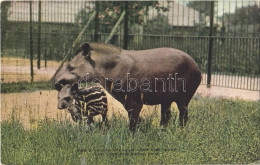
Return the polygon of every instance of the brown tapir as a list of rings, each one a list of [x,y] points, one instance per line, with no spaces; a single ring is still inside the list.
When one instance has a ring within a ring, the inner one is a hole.
[[[70,62],[69,62],[59,71],[54,80],[56,84],[60,84],[65,85],[85,81],[89,82],[92,81],[100,83],[113,97],[123,104],[128,113],[130,124],[130,130],[135,131],[136,126],[139,116],[143,104],[152,105],[161,104],[161,125],[167,125],[171,115],[170,107],[172,102],[176,102],[180,112],[179,116],[180,124],[184,125],[188,118],[188,105],[190,101],[201,81],[201,72],[195,61],[186,53],[176,49],[170,48],[160,48],[136,51],[128,51],[111,45],[99,43],[84,43]]]

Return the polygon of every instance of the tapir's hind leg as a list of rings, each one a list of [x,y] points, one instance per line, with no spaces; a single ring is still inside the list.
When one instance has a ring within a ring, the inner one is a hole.
[[[181,126],[185,126],[187,122],[188,118],[188,105],[180,105],[176,104],[178,105],[179,113],[179,118],[180,124]]]
[[[142,108],[143,104],[140,98],[141,98],[140,95],[133,95],[129,94],[127,97],[126,103],[125,104],[125,108],[128,112],[128,114],[130,125],[130,131],[134,132],[136,131],[136,127],[139,120],[139,115]]]
[[[176,102],[177,105],[179,110],[179,118],[180,124],[181,126],[185,126],[188,119],[188,106],[191,99],[191,97],[186,95],[183,97],[182,97],[178,100]]]
[[[127,109],[128,113],[128,115],[130,123],[130,131],[134,132],[136,131],[136,127],[139,120],[139,116],[142,106],[143,105],[135,105],[137,106],[133,106],[133,108],[129,108]]]
[[[162,103],[161,106],[161,118],[160,125],[163,126],[167,126],[169,121],[171,117],[171,109],[170,111],[171,106],[171,102],[167,102],[169,103]]]

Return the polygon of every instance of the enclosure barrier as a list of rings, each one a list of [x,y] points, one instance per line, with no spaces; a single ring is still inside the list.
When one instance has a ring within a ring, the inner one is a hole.
[[[203,73],[203,77],[202,84],[252,90],[260,90],[260,54],[259,49],[260,25],[259,21],[260,1],[253,1],[240,0],[238,1],[216,1],[212,2],[208,1],[199,2],[195,1],[158,1],[126,2],[114,1],[108,2],[92,1],[6,1],[2,2],[1,9],[1,47],[2,77],[1,81],[4,83],[26,81],[48,81],[54,74],[61,65],[62,60],[74,54],[72,48],[77,37],[81,36],[80,42],[106,42],[107,39],[112,44],[127,49],[132,49],[136,50],[160,47],[171,47],[179,49],[191,55],[198,64]],[[81,30],[87,25],[89,26],[85,30]],[[117,23],[118,27],[114,28]]]

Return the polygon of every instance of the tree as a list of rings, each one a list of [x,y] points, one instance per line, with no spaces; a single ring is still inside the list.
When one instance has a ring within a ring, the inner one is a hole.
[[[210,5],[211,7],[211,1],[190,1],[187,5],[187,6],[192,8],[200,12],[201,13],[202,13],[208,16],[210,15],[210,9],[211,11]]]
[[[254,4],[256,5],[251,6],[241,7],[242,8],[237,8],[234,13],[226,13],[219,19],[224,21],[224,25],[229,27],[229,30],[232,31],[235,29],[245,32],[247,27],[252,27],[248,29],[249,32],[253,32],[260,31],[260,27],[259,29],[254,29],[254,26],[258,24],[259,24],[260,19],[259,18],[260,9],[258,5]]]
[[[152,34],[162,34],[162,32],[166,34],[169,34],[170,31],[172,31],[172,27],[168,22],[168,17],[161,14],[158,14],[157,17],[156,17],[151,20],[147,21],[147,24],[145,26],[145,33]]]
[[[115,1],[103,1],[101,2],[97,2],[101,4],[99,4],[99,9],[93,9],[95,10],[99,10],[99,23],[103,29],[102,28],[102,32],[110,32],[118,20],[121,14],[125,9],[125,2]],[[160,7],[159,2],[157,1],[130,1],[129,0],[128,5],[129,25],[133,25],[136,24],[140,25],[144,25],[145,22],[144,17],[149,14],[148,13],[148,9],[150,6],[155,8],[156,10],[161,11],[167,11],[167,8],[163,7]],[[82,9],[76,18],[76,21],[81,23],[85,25],[92,12],[88,10]]]
[[[11,1],[3,1],[1,4],[1,37],[2,37],[1,41],[2,39],[1,44],[2,42],[1,48],[1,52],[3,52],[3,44],[6,38],[5,35],[7,27],[9,26],[8,21],[8,9],[11,5]]]
[[[259,19],[260,8],[256,5],[252,6],[250,6],[239,8],[237,8],[234,14],[230,14],[234,16],[232,17],[235,18],[235,14],[237,18],[232,20],[232,24],[236,24],[234,23],[241,24],[250,24],[259,23],[260,20]]]
[[[199,11],[199,16],[200,20],[198,24],[196,25],[199,27],[203,27],[201,28],[200,29],[199,35],[200,33],[200,35],[204,35],[205,33],[209,33],[207,32],[206,32],[207,18],[205,17],[210,17],[211,9],[211,1],[191,1],[186,5],[189,7],[194,9],[195,10]]]

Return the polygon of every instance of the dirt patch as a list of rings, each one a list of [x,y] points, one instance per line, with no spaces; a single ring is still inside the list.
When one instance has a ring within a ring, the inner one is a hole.
[[[57,91],[52,90],[50,91],[43,91],[20,93],[2,94],[1,105],[1,121],[9,120],[14,119],[19,121],[23,124],[25,128],[29,128],[34,127],[41,121],[45,120],[49,121],[50,120],[63,121],[68,120],[72,122],[70,114],[65,110],[61,110],[57,109]],[[123,119],[128,120],[127,113],[122,104],[115,100],[111,95],[107,94],[108,98],[108,120],[112,120],[114,117]],[[158,118],[160,106],[144,106],[140,116],[144,118],[148,116],[154,115],[154,117]]]
[[[31,81],[31,77],[30,74],[20,73],[3,73],[1,76],[1,82],[7,83],[16,82],[29,82]],[[52,75],[40,74],[34,74],[34,82],[41,81],[46,81],[51,79]]]
[[[7,83],[12,82],[18,82],[25,81],[30,82],[31,80],[31,72],[30,63],[29,59],[3,57],[2,59],[1,57],[1,82]],[[41,67],[39,70],[36,66],[36,60],[33,61],[34,81],[46,81],[51,79],[58,67],[59,67],[60,63],[56,61],[47,61],[47,63],[46,68],[44,61],[41,61]]]
[[[30,66],[30,59],[25,58],[9,57],[1,57],[1,63],[2,65],[21,66]],[[49,67],[58,67],[60,64],[60,62],[49,60],[46,61],[46,66]],[[43,60],[42,59],[40,64],[43,68],[45,65],[45,61]],[[33,60],[33,66],[37,66],[37,60]]]
[[[235,98],[246,100],[252,101],[256,101],[260,100],[260,95],[259,91],[244,90],[240,89],[227,88],[223,87],[219,87],[213,86],[209,88],[206,87],[206,85],[200,85],[198,89],[197,90],[197,94],[198,94],[205,97],[219,97],[237,99]]]

